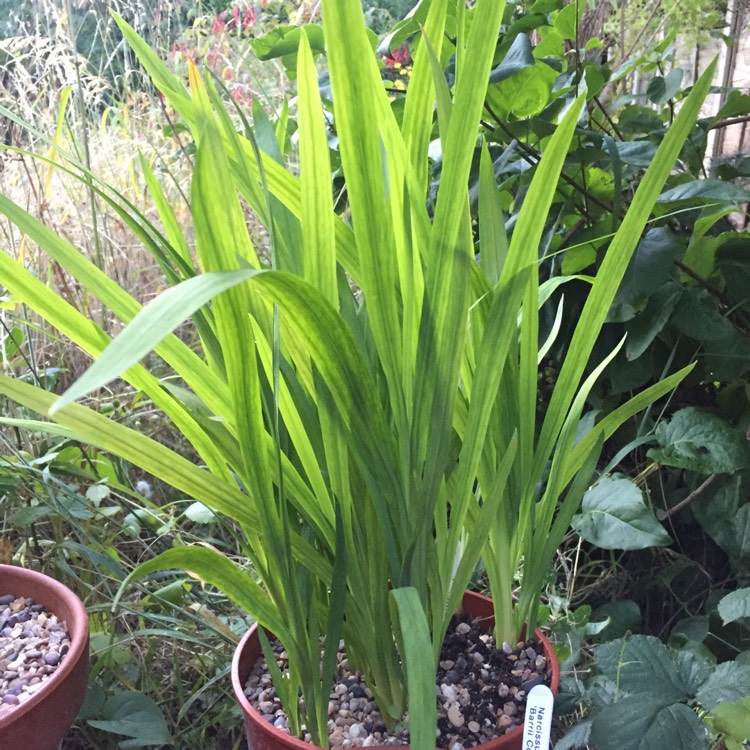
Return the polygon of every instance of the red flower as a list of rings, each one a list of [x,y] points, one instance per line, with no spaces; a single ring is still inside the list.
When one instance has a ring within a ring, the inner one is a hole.
[[[400,67],[406,65],[410,62],[410,52],[408,43],[404,43],[399,47],[392,51],[390,57],[384,57],[384,64],[388,67]]]
[[[226,28],[226,22],[225,18],[226,16],[226,12],[222,12],[217,15],[215,21],[212,27],[212,33],[219,33],[223,32]]]

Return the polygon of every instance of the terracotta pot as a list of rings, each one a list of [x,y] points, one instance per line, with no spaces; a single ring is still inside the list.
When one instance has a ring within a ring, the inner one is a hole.
[[[67,624],[71,642],[69,651],[43,687],[28,700],[0,718],[0,748],[15,748],[19,750],[56,750],[76,717],[86,694],[89,667],[88,662],[89,628],[88,615],[80,599],[67,587],[46,575],[14,566],[0,565],[0,593],[32,598]]]
[[[316,746],[289,735],[276,728],[264,719],[261,713],[254,708],[244,695],[244,687],[251,670],[262,653],[256,624],[245,635],[236,649],[232,664],[231,674],[233,690],[243,712],[249,748],[253,750],[313,750]],[[463,610],[474,617],[481,617],[486,623],[487,631],[494,626],[492,601],[487,597],[471,592],[466,592],[463,601]],[[477,750],[521,750],[523,735],[523,727],[519,726],[510,733],[494,740],[477,746]],[[539,630],[535,630],[535,636],[542,643],[543,651],[552,672],[550,687],[553,693],[557,693],[560,677],[560,669],[559,662],[549,641]],[[393,746],[389,746],[389,750],[393,750]],[[400,750],[404,750],[405,746],[401,746]]]

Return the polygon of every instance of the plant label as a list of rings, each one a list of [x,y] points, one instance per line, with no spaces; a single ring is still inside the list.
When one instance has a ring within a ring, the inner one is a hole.
[[[528,693],[522,746],[523,750],[549,750],[551,724],[552,718],[554,698],[550,689],[543,685],[538,685]]]

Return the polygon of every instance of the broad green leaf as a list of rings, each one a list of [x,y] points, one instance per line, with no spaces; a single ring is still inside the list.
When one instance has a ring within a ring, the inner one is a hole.
[[[132,738],[134,743],[120,742],[120,748],[131,748],[158,745],[172,745],[172,738],[165,719],[159,707],[152,699],[140,692],[128,691],[121,691],[116,693],[106,701],[98,714],[101,718],[88,720],[88,724],[95,728]]]
[[[742,750],[742,746],[750,736],[750,695],[733,702],[725,702],[714,707],[709,716],[709,720],[714,730],[726,735],[727,750]],[[734,741],[734,745],[729,743]]]
[[[261,60],[267,60],[294,54],[298,52],[303,31],[307,38],[311,49],[316,54],[322,54],[325,50],[323,28],[317,24],[306,24],[302,26],[276,26],[269,32],[252,40],[251,45],[256,56]]]
[[[750,695],[750,666],[729,661],[721,663],[713,667],[700,686],[696,695],[697,699],[705,709],[711,710],[723,702],[731,703],[744,697]]]
[[[199,524],[207,524],[214,523],[218,520],[216,514],[207,506],[200,502],[191,503],[183,512],[185,516],[192,521]]]
[[[662,546],[670,543],[670,537],[644,502],[642,492],[632,481],[626,479],[604,478],[584,495],[580,514],[573,518],[572,526],[583,538],[601,548],[610,549],[636,550],[654,546]]]
[[[750,587],[741,588],[723,597],[718,604],[718,611],[725,625],[729,623],[745,618],[750,618]]]
[[[699,341],[711,341],[730,339],[735,330],[730,321],[721,314],[715,298],[708,290],[695,287],[684,289],[671,320],[677,330]]]
[[[590,738],[592,726],[592,719],[586,719],[577,723],[566,732],[562,738],[555,743],[555,750],[578,750],[583,747],[587,747]]]
[[[675,234],[667,228],[661,227],[648,230],[637,246],[613,302],[613,308],[621,308],[628,306],[631,310],[641,304],[643,299],[660,289],[672,276],[674,269],[674,261],[684,249]],[[620,315],[616,316],[610,311],[609,320],[623,322],[630,318]]]
[[[657,148],[656,144],[650,141],[625,141],[616,143],[617,153],[620,159],[624,164],[636,167],[647,168],[650,164],[656,152]]]
[[[544,62],[537,61],[533,67],[525,67],[513,75],[489,87],[487,101],[489,106],[497,117],[506,117],[512,114],[518,118],[532,117],[542,111],[547,104],[557,73]]]
[[[498,83],[510,77],[524,68],[534,66],[535,60],[532,51],[531,42],[526,34],[518,34],[511,45],[502,62],[490,72],[489,83]]]
[[[750,561],[750,546],[747,541],[750,537],[750,503],[745,502],[747,491],[741,476],[737,474],[721,476],[705,491],[701,501],[694,504],[692,510],[701,526],[724,551],[728,555],[733,568],[738,572],[747,570],[747,566]]]
[[[661,288],[657,290],[648,298],[648,302],[644,310],[629,322],[626,328],[628,337],[626,343],[626,358],[631,361],[639,358],[651,345],[667,324],[683,292],[682,286],[671,283],[665,283]]]
[[[608,642],[594,648],[598,671],[618,683],[620,690],[636,694],[645,691],[661,693],[669,703],[688,699],[688,687],[677,672],[673,652],[653,636],[636,635],[628,638]]]
[[[697,179],[679,185],[662,193],[658,199],[658,203],[664,203],[687,200],[704,201],[729,201],[733,202],[746,201],[750,198],[750,192],[735,184],[717,179]]]
[[[593,621],[609,620],[603,629],[594,635],[598,641],[605,641],[623,637],[629,633],[636,633],[641,629],[642,617],[640,608],[636,602],[630,599],[619,599],[605,603],[594,611],[591,617]]]
[[[576,39],[578,32],[578,25],[585,11],[585,5],[574,0],[565,5],[556,15],[553,22],[554,28],[566,39],[572,40]]]
[[[98,509],[102,502],[111,494],[110,488],[105,484],[94,484],[87,489],[85,495],[88,500]]]
[[[750,114],[750,96],[738,89],[729,91],[725,102],[713,118],[712,124],[724,119],[739,116]]]
[[[659,447],[651,449],[648,454],[651,459],[665,465],[687,469],[701,474],[724,473],[732,473],[750,467],[750,445],[744,433],[731,427],[721,417],[694,407],[688,407],[675,413],[669,421],[663,421],[658,424],[655,433]]]
[[[706,750],[706,729],[693,710],[683,703],[673,703],[664,695],[654,692],[651,686],[646,685],[641,687],[637,695],[630,696],[604,708],[594,719],[590,739],[591,745],[616,747],[620,750],[664,750],[668,748],[684,750]]]
[[[683,72],[681,68],[674,68],[664,76],[655,76],[648,84],[646,93],[649,99],[655,104],[664,104],[674,97],[681,85],[683,76]]]

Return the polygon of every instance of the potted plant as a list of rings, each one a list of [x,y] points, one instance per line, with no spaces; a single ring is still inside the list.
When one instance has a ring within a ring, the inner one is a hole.
[[[0,594],[29,598],[66,623],[71,645],[69,650],[44,685],[27,700],[0,717],[0,746],[10,748],[33,748],[37,750],[57,750],[65,734],[73,723],[84,700],[88,679],[88,655],[89,633],[88,614],[80,599],[67,587],[47,575],[15,566],[0,564]]]
[[[3,196],[0,210],[126,325],[115,341],[5,254],[0,254],[0,274],[15,300],[28,304],[95,359],[93,367],[61,397],[1,375],[0,391],[94,446],[115,453],[229,519],[243,532],[247,564],[235,562],[210,546],[176,547],[141,565],[136,576],[180,567],[215,585],[279,639],[289,656],[289,672],[275,682],[295,734],[304,725],[317,745],[327,743],[329,689],[342,636],[350,663],[363,671],[387,725],[398,724],[409,706],[411,743],[421,750],[435,746],[435,670],[445,633],[481,556],[489,579],[497,643],[516,641],[524,625],[533,633],[553,556],[590,481],[603,441],[627,419],[675,387],[685,370],[642,392],[575,441],[588,391],[617,350],[584,375],[608,310],[656,199],[708,92],[713,67],[697,82],[663,141],[611,243],[590,292],[543,418],[538,417],[539,309],[547,291],[538,283],[538,249],[551,200],[585,101],[585,94],[570,102],[544,152],[508,240],[486,143],[480,148],[479,243],[475,246],[467,185],[481,130],[481,114],[505,6],[497,0],[423,2],[412,75],[398,117],[386,94],[358,0],[322,0],[323,26],[332,90],[332,113],[346,186],[346,216],[334,212],[328,138],[307,30],[298,34],[298,175],[278,160],[278,144],[260,124],[239,134],[212,82],[191,65],[189,90],[123,21],[119,25],[155,84],[191,131],[196,147],[191,199],[197,261],[145,159],[142,164],[164,231],[101,185],[101,194],[151,250],[172,286],[143,308],[76,249]],[[73,401],[118,375],[155,402],[200,458],[197,464],[145,436]],[[264,265],[247,232],[240,195],[268,228],[272,265]],[[428,211],[429,145],[439,138],[443,171],[436,200]],[[153,349],[178,376],[180,385],[159,381],[137,362]],[[201,340],[197,353],[172,334],[172,330],[191,315]],[[515,599],[514,575],[523,560],[523,582]],[[443,72],[452,60],[456,80],[451,89]]]

